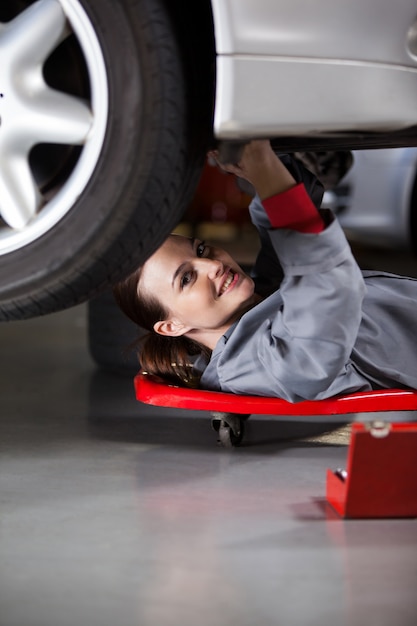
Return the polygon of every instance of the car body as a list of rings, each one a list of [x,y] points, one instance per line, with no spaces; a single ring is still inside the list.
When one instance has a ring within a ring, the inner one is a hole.
[[[335,189],[326,191],[323,203],[334,211],[349,237],[353,241],[388,248],[417,251],[417,148],[396,148],[355,151],[353,155],[353,166]]]
[[[281,2],[274,0],[213,0],[217,63],[216,101],[214,127],[217,137],[233,139],[257,136],[298,138],[339,137],[347,132],[350,145],[355,143],[361,133],[399,131],[415,126],[415,83],[417,64],[416,31],[416,6],[413,0],[394,3],[384,0],[333,0]]]
[[[50,312],[82,302],[122,277],[147,258],[179,220],[197,186],[207,148],[219,143],[221,148],[258,137],[269,137],[285,151],[402,146],[417,146],[417,16],[414,0],[317,0],[257,0],[85,0],[1,0],[0,15],[0,320],[20,319]]]

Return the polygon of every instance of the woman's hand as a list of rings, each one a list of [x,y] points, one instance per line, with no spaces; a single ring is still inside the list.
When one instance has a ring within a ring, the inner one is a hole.
[[[221,170],[235,175],[248,181],[253,185],[261,200],[262,200],[287,190],[294,186],[296,182],[294,178],[273,151],[269,140],[255,140],[246,144],[243,149],[239,162],[236,164],[223,164],[219,162],[219,156],[217,151],[208,152],[209,157],[214,159]]]

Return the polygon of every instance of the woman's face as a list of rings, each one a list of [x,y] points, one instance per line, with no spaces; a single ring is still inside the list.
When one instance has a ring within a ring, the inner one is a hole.
[[[196,239],[191,239],[177,235],[171,235],[157,251],[146,262],[143,267],[139,287],[141,293],[155,296],[169,312],[169,325],[155,325],[154,329],[162,334],[177,335],[186,334],[192,331],[224,332],[239,316],[242,312],[255,303],[254,285],[253,281],[224,250],[210,246]]]

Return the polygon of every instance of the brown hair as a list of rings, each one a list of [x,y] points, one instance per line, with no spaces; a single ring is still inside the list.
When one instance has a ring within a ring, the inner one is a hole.
[[[196,356],[203,354],[209,359],[210,353],[209,349],[199,343],[184,336],[177,337],[163,336],[155,332],[153,328],[155,323],[168,318],[168,312],[157,298],[153,295],[140,293],[139,284],[142,271],[141,266],[125,279],[113,286],[113,294],[118,305],[127,317],[140,327],[149,331],[145,336],[141,337],[133,346],[137,351],[139,360],[142,370],[150,374],[160,376],[176,384],[182,384],[188,386],[195,386],[199,383],[193,368],[193,362]]]

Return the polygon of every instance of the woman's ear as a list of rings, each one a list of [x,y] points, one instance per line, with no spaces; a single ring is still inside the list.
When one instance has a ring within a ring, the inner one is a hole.
[[[190,331],[190,328],[184,325],[178,321],[172,319],[170,320],[164,320],[156,322],[153,327],[154,331],[158,334],[165,336],[169,336],[176,337],[181,336]]]

